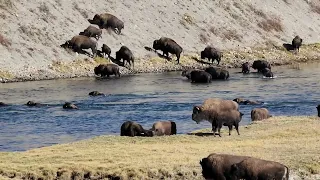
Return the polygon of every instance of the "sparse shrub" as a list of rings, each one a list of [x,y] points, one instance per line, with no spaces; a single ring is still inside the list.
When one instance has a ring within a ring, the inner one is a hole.
[[[10,47],[11,46],[11,42],[10,42],[0,34],[0,44],[6,47]]]
[[[241,36],[243,35],[238,34],[236,30],[227,30],[222,33],[223,35],[223,39],[226,40],[226,39],[229,40],[235,40],[241,42],[243,37]]]
[[[12,10],[14,6],[13,2],[11,1],[13,0],[0,0],[0,9],[7,10]]]
[[[73,4],[75,10],[77,10],[84,18],[88,18],[89,17],[87,12],[79,7],[77,3],[75,1]]]
[[[189,15],[190,14],[185,13],[183,16],[184,22],[185,20],[188,24],[192,25],[195,24],[194,20],[195,22],[194,18]]]
[[[258,23],[258,26],[264,30],[264,31],[268,32],[272,31],[281,32],[283,31],[283,26],[280,19],[276,17],[272,17],[274,18],[266,19],[265,19]]]
[[[40,12],[47,14],[51,13],[50,12],[49,7],[45,4],[47,3],[41,3],[41,4],[38,8]]]
[[[265,19],[267,18],[267,16],[263,11],[258,9],[253,6],[254,5],[249,4],[248,6],[250,11],[253,12],[255,13],[253,14],[257,14],[256,15],[261,17]]]
[[[287,1],[289,0],[282,0],[287,4],[291,4]]]
[[[208,35],[202,32],[203,33],[200,33],[199,37],[200,35],[200,41],[204,43],[210,42],[209,41],[209,39]]]
[[[215,27],[211,26],[213,27],[210,27],[209,31],[215,35],[219,34],[218,33]]]
[[[313,3],[310,4],[310,5],[312,12],[314,12],[320,14],[320,5]]]

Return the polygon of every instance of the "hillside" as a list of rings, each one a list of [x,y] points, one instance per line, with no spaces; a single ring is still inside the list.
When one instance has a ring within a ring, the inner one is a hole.
[[[157,56],[154,52],[148,51],[143,47],[147,46],[151,47],[153,40],[163,36],[171,37],[184,48],[183,55],[198,54],[206,45],[211,44],[223,50],[234,49],[245,49],[242,47],[261,47],[272,44],[279,45],[285,42],[291,42],[292,38],[298,34],[304,39],[304,43],[314,43],[320,41],[319,30],[320,32],[320,0],[267,0],[255,0],[251,1],[245,0],[223,0],[213,1],[209,0],[199,1],[180,0],[166,1],[116,1],[106,0],[84,1],[50,0],[46,1],[38,0],[31,1],[23,0],[0,0],[0,53],[0,77],[8,79],[16,77],[43,79],[57,76],[57,72],[61,72],[59,77],[68,76],[79,76],[92,75],[92,69],[97,63],[90,60],[79,63],[72,62],[78,67],[61,69],[54,66],[86,58],[86,56],[63,50],[59,45],[76,35],[90,25],[87,19],[92,17],[97,13],[110,12],[125,22],[125,27],[120,36],[103,29],[103,38],[98,41],[99,47],[104,43],[111,47],[113,57],[122,44],[128,46],[134,53],[138,66],[141,59],[149,60]],[[140,67],[147,66],[148,64],[140,63]],[[75,75],[81,68],[81,73]],[[75,72],[67,75],[69,71]]]

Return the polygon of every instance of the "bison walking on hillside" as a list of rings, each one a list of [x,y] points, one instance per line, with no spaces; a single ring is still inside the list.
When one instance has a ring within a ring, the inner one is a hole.
[[[120,19],[113,15],[108,13],[104,13],[102,14],[96,14],[92,20],[90,19],[88,19],[89,23],[98,25],[100,29],[106,28],[104,29],[106,29],[110,28],[114,30],[116,34],[121,34],[121,30],[124,28],[124,24]]]
[[[208,58],[209,62],[211,59],[212,63],[213,63],[215,59],[218,63],[218,66],[220,62],[222,57],[223,57],[223,53],[217,49],[211,46],[207,46],[202,52],[201,50],[201,59],[203,59]]]
[[[84,49],[91,49],[94,57],[97,55],[97,42],[93,39],[83,35],[77,35],[72,38],[72,39],[65,42],[64,44],[60,45],[61,47],[66,48],[72,48],[73,50],[74,51],[80,53]]]
[[[163,52],[163,56],[166,55],[169,59],[169,53],[174,54],[176,55],[178,64],[179,64],[180,56],[183,50],[181,46],[174,41],[173,39],[165,37],[161,37],[160,39],[156,40],[154,40],[153,45],[153,49],[158,50],[164,51]]]
[[[100,38],[102,38],[102,30],[95,27],[91,25],[84,30],[84,31],[79,33],[79,35],[83,35],[88,37],[92,37],[96,38],[97,41]]]

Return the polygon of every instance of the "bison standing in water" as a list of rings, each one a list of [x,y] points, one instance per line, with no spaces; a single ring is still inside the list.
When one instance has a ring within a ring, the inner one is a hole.
[[[270,63],[265,60],[255,60],[252,65],[252,68],[258,70],[256,71],[260,72],[264,69],[267,68],[271,70],[271,66]]]
[[[98,66],[94,68],[94,73],[97,75],[101,75],[101,77],[107,76],[108,78],[110,75],[114,75],[120,77],[120,73],[119,66],[114,64],[102,64],[98,65]]]
[[[124,23],[119,19],[115,16],[111,14],[107,13],[102,13],[104,14],[96,14],[92,20],[90,19],[88,19],[88,20],[90,24],[94,24],[98,25],[100,29],[106,28],[104,29],[106,29],[110,28],[114,30],[116,34],[121,34],[121,31],[124,27]]]
[[[211,75],[213,80],[217,79],[226,80],[229,78],[229,72],[225,69],[218,68],[214,67],[209,67],[204,70]]]
[[[230,173],[231,179],[244,179],[249,180],[253,179],[260,180],[289,180],[289,168],[286,166],[277,162],[264,160],[250,157],[251,158],[247,158],[242,161],[238,163],[233,164],[231,167]]]
[[[201,50],[201,59],[203,59],[208,58],[209,62],[211,59],[212,63],[213,63],[216,59],[218,66],[220,62],[222,57],[223,57],[223,53],[217,49],[211,46],[207,46],[202,52]]]
[[[196,83],[210,83],[212,79],[212,76],[208,73],[204,71],[200,70],[195,70],[191,72],[190,75],[191,82]]]
[[[231,170],[231,166],[244,160],[250,157],[246,156],[240,156],[225,154],[219,154],[213,153],[208,156],[209,157],[203,158],[200,162],[200,164],[202,168],[202,176],[207,180],[231,180],[231,175],[230,177]]]
[[[180,56],[183,50],[181,46],[172,39],[170,38],[164,37],[159,38],[161,39],[155,40],[154,39],[153,45],[153,49],[158,50],[164,51],[163,52],[163,56],[166,55],[169,59],[169,53],[174,54],[176,55],[178,64],[179,64]]]
[[[250,66],[248,62],[246,62],[242,64],[242,73],[245,74],[249,74],[250,72]]]

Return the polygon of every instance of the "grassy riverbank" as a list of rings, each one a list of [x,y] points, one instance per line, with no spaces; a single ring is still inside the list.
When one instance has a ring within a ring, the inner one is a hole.
[[[223,131],[222,138],[209,136],[179,135],[167,137],[141,138],[137,137],[103,136],[68,144],[57,145],[35,149],[24,152],[0,152],[0,175],[4,177],[53,179],[58,177],[58,179],[82,178],[117,177],[126,179],[130,177],[134,179],[202,179],[201,174],[201,168],[198,161],[212,152],[252,156],[281,162],[289,166],[295,179],[300,179],[299,177],[306,177],[306,179],[315,179],[320,177],[314,174],[320,174],[320,158],[319,154],[320,144],[320,119],[315,117],[275,117],[268,120],[241,127],[239,137],[234,131],[232,135],[228,136],[226,131]],[[210,130],[202,130],[203,133]]]
[[[268,47],[260,48],[242,48],[223,51],[224,55],[220,65],[221,67],[230,68],[240,68],[242,63],[247,61],[252,63],[254,60],[261,59],[267,59],[273,66],[290,65],[297,67],[299,63],[320,62],[320,44],[311,44],[302,46],[300,53],[296,54],[288,51],[283,47],[270,44]],[[38,80],[64,78],[85,77],[90,77],[94,76],[93,68],[101,63],[110,63],[110,60],[102,58],[97,58],[93,59],[87,58],[85,59],[78,59],[71,62],[59,61],[55,61],[43,69],[29,69],[27,73],[22,72],[4,71],[0,71],[0,82],[10,82],[23,81]],[[212,65],[216,65],[216,61],[212,64],[205,60],[200,60],[199,53],[192,54],[184,54],[180,60],[180,64],[176,64],[175,57],[171,60],[167,60],[159,57],[155,57],[136,59],[134,71],[121,66],[121,73],[124,74],[147,73],[156,73],[170,71],[179,71],[191,68],[202,68]]]

